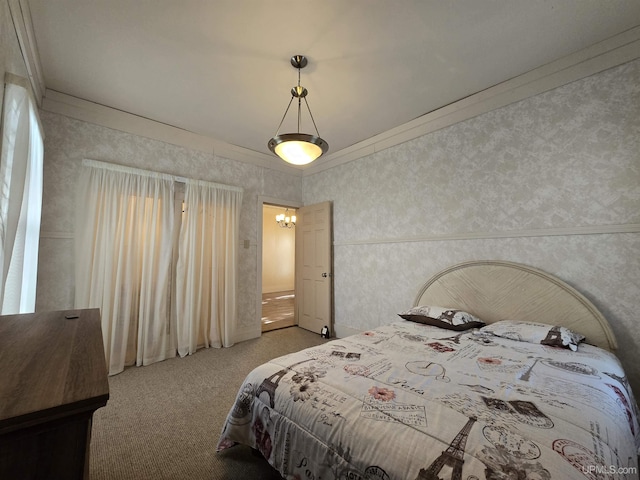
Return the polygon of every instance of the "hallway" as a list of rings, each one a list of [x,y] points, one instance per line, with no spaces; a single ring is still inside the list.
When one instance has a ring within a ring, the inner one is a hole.
[[[295,303],[295,291],[285,291],[281,292],[264,293],[262,297],[262,330],[263,332],[295,325],[295,317],[294,313]]]

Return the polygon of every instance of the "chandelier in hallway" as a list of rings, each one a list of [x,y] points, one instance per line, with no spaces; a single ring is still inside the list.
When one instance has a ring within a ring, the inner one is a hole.
[[[285,213],[281,213],[276,216],[276,221],[280,227],[285,228],[291,228],[295,227],[296,219],[296,215],[290,215],[287,207]]]

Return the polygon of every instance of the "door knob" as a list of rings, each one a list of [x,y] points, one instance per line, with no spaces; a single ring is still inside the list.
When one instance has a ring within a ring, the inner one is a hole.
[[[322,275],[323,278],[330,277],[333,275],[331,273],[323,272]]]

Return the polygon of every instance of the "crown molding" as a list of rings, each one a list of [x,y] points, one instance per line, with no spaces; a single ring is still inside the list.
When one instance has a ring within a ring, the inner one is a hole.
[[[303,176],[308,176],[383,150],[510,104],[525,99],[636,59],[640,57],[640,27],[635,27],[620,34],[518,76],[417,118],[402,125],[319,159],[304,169]]]
[[[297,176],[302,176],[302,168],[286,164],[273,156],[234,145],[176,127],[55,91],[46,88],[32,23],[28,0],[8,0],[9,8],[26,67],[32,92],[37,104],[42,110],[58,114],[132,134],[165,142],[274,170]]]
[[[223,157],[298,176],[312,175],[380,151],[488,112],[628,62],[640,58],[640,25],[580,51],[579,51],[424,115],[402,125],[323,157],[304,167],[291,166],[270,155],[233,145],[202,135],[55,91],[46,89],[41,108],[47,111],[133,134],[217,155]],[[35,43],[31,56],[34,71],[40,72]],[[10,4],[22,5],[26,0],[10,0]]]
[[[42,104],[42,110],[62,115],[79,120],[136,135],[196,150],[274,170],[294,175],[301,176],[302,172],[300,168],[292,167],[273,156],[234,145],[170,125],[139,116],[52,90],[47,89]]]
[[[26,68],[33,96],[38,106],[40,107],[45,90],[45,86],[44,77],[42,73],[38,50],[35,38],[28,1],[26,0],[8,0],[9,8],[18,41]]]

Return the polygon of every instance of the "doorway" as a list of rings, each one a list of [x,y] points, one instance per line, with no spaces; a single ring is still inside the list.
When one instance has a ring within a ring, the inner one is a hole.
[[[297,325],[295,310],[295,208],[264,203],[262,207],[262,249],[261,332]],[[276,219],[282,218],[279,223]]]

